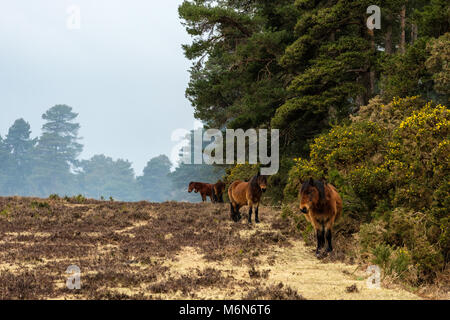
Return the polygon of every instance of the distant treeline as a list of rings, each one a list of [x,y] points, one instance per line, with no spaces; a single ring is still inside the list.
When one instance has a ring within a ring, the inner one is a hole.
[[[220,178],[223,172],[213,167],[200,165],[180,165],[174,172],[170,171],[172,164],[167,156],[163,155],[151,159],[145,168],[142,176],[136,177],[130,161],[120,159],[115,160],[104,155],[96,155],[88,160],[78,160],[83,148],[78,133],[80,126],[76,121],[78,115],[68,105],[56,105],[43,114],[44,124],[42,128],[42,135],[36,138],[32,138],[30,125],[23,119],[16,120],[4,138],[0,137],[0,195],[13,195],[46,197],[52,194],[65,195],[71,196],[80,194],[86,197],[99,199],[103,198],[130,201],[148,200],[157,202],[170,200],[189,201],[198,201],[199,197],[187,193],[187,185],[190,180],[203,180],[213,182]]]

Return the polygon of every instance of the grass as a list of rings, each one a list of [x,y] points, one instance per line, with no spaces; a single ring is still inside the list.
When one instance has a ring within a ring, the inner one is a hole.
[[[8,223],[0,223],[0,299],[243,299],[352,299],[415,298],[407,292],[399,290],[368,291],[358,287],[358,293],[346,294],[346,288],[354,283],[354,278],[365,274],[345,275],[354,271],[356,266],[333,261],[317,260],[313,253],[314,249],[305,245],[295,227],[286,219],[281,218],[280,211],[265,207],[260,210],[261,224],[249,226],[244,219],[239,223],[230,222],[228,205],[197,204],[168,202],[159,204],[145,202],[129,203],[90,200],[72,201],[10,197],[0,199],[0,215],[8,215]],[[78,265],[81,269],[82,290],[77,291],[68,290],[65,285],[67,277],[66,270],[69,265]],[[37,210],[51,210],[52,214],[38,214]]]

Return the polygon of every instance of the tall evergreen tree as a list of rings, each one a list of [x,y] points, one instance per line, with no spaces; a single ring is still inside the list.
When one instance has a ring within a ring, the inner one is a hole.
[[[34,147],[38,139],[33,139],[30,137],[31,131],[29,123],[22,119],[17,119],[10,128],[4,142],[6,148],[10,154],[11,167],[8,173],[9,179],[8,185],[11,193],[26,195],[30,193],[29,185],[27,180],[31,173],[32,172]]]
[[[83,146],[77,142],[79,141],[78,133],[80,126],[78,123],[72,122],[77,118],[78,114],[73,112],[71,107],[64,105],[56,105],[43,114],[42,117],[46,122],[42,128],[43,134],[39,140],[38,149],[43,152],[49,157],[57,161],[65,162],[69,164],[75,164],[78,156],[82,151]]]
[[[367,28],[367,8],[378,1],[324,1],[304,0],[296,2],[300,13],[295,30],[297,38],[293,44],[288,47],[285,54],[281,60],[282,65],[290,71],[294,77],[289,86],[290,98],[285,104],[278,109],[275,116],[272,120],[272,125],[281,129],[286,143],[302,142],[312,137],[333,122],[343,119],[350,113],[356,111],[358,107],[367,103],[369,98],[374,95],[375,85],[370,74],[374,71],[377,53],[374,32]]]
[[[77,157],[81,152],[83,147],[79,142],[78,132],[81,125],[73,122],[79,114],[73,112],[71,107],[64,105],[56,105],[48,110],[42,117],[46,122],[42,128],[43,133],[38,142],[36,149],[37,164],[32,176],[35,188],[35,194],[45,196],[51,193],[64,193],[71,194],[75,187],[75,180],[72,170],[77,163]]]
[[[227,127],[232,128],[243,128],[268,127],[276,109],[283,103],[286,95],[285,85],[287,80],[283,69],[278,63],[278,59],[282,56],[287,45],[293,41],[293,28],[296,22],[296,10],[292,1],[284,0],[275,2],[270,0],[256,1],[241,1],[231,0],[219,1],[206,0],[202,1],[185,1],[180,7],[179,12],[189,34],[194,37],[193,44],[184,46],[186,57],[195,62],[191,72],[191,80],[186,93],[195,108],[195,116],[205,122],[207,126],[217,128]]]

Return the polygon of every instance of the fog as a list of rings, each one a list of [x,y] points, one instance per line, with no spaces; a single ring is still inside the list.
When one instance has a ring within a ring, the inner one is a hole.
[[[80,134],[84,148],[80,158],[86,159],[96,154],[104,154],[115,159],[121,158],[130,160],[137,174],[141,174],[143,168],[150,159],[161,154],[171,155],[171,151],[176,143],[171,141],[171,133],[178,128],[191,129],[194,125],[193,111],[184,95],[189,78],[190,62],[183,56],[181,44],[191,42],[179,20],[177,9],[182,0],[161,1],[137,0],[130,1],[116,0],[78,0],[66,1],[42,0],[38,1],[16,0],[2,3],[0,14],[0,135],[4,138],[15,119],[23,118],[30,123],[33,137],[39,136],[44,122],[41,117],[44,112],[56,104],[66,104],[79,114],[77,120],[81,125]],[[80,29],[71,29],[66,25],[69,18],[67,10],[73,4],[80,9]]]

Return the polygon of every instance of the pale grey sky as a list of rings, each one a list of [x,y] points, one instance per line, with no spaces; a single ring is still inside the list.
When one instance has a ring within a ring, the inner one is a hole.
[[[143,168],[149,159],[163,153],[169,156],[176,143],[171,141],[171,133],[178,128],[192,129],[194,123],[193,110],[184,95],[189,78],[190,62],[183,56],[181,44],[191,42],[179,20],[177,9],[182,0],[17,0],[11,1],[1,0],[0,13],[0,134],[4,137],[15,119],[23,118],[31,124],[33,136],[39,136],[43,122],[40,115],[55,104],[66,104],[72,106],[79,115],[78,121],[81,125],[80,135],[83,139],[84,151],[80,158],[86,159],[97,153],[132,161],[137,174],[141,174]],[[68,17],[67,8],[73,5],[79,6],[81,15],[81,28],[77,30],[68,29],[66,25]]]

